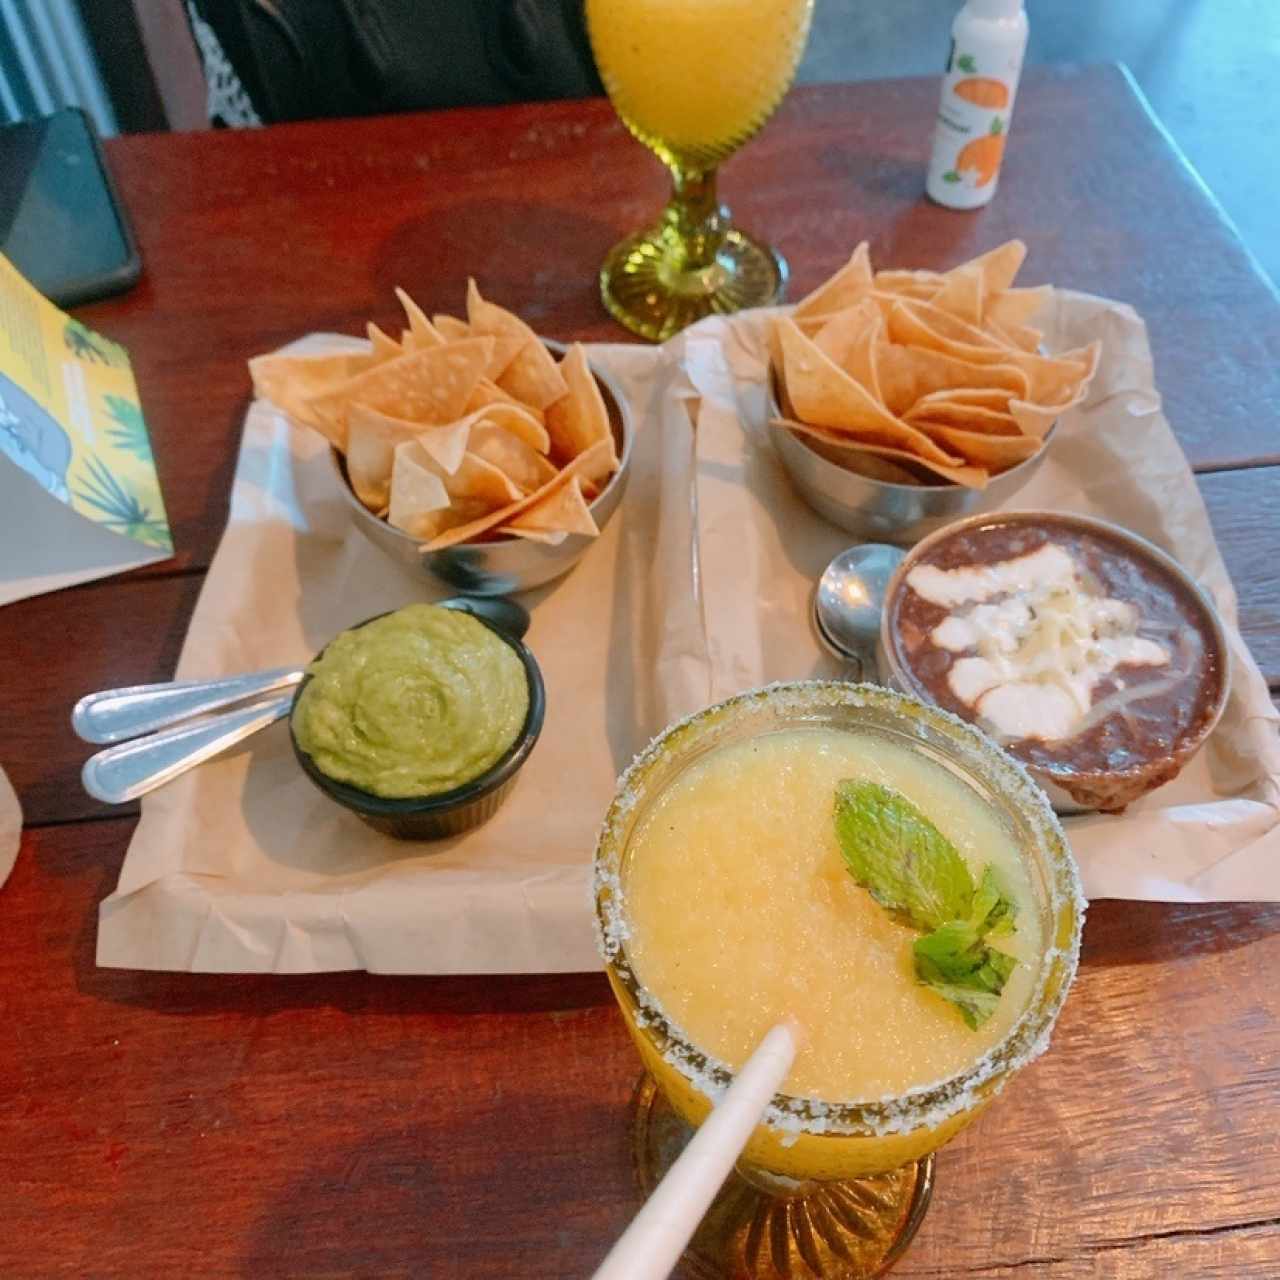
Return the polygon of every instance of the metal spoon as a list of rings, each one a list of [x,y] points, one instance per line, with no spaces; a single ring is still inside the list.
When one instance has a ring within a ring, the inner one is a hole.
[[[91,756],[82,768],[82,782],[89,795],[106,803],[117,804],[133,800],[157,788],[289,714],[293,699],[292,689],[284,695],[218,715],[208,717],[112,746]]]
[[[294,688],[305,674],[302,669],[280,668],[265,672],[206,681],[171,682],[104,691],[82,698],[72,713],[73,726],[82,739],[119,744],[93,755],[82,768],[82,782],[89,794],[107,803],[122,803],[142,796],[286,716],[291,708]],[[519,640],[526,633],[530,620],[528,612],[516,602],[500,598],[455,597],[438,603],[480,617]],[[261,695],[280,690],[286,691],[264,702]],[[208,714],[226,707],[235,708],[217,716]],[[248,706],[234,706],[254,698]]]
[[[304,669],[284,667],[256,673],[196,681],[174,681],[125,687],[93,693],[79,699],[72,712],[72,727],[81,739],[93,743],[118,742],[296,685],[303,678]],[[519,640],[527,631],[530,621],[529,613],[517,602],[502,598],[478,598],[461,596],[439,601],[440,606],[461,611],[483,618]]]
[[[836,656],[856,666],[859,679],[876,679],[876,649],[879,638],[885,593],[890,579],[905,555],[904,550],[885,544],[868,543],[850,547],[833,558],[820,578],[813,603],[815,629],[821,642]]]
[[[278,690],[290,689],[300,682],[304,673],[302,669],[285,667],[249,674],[206,680],[176,681],[126,687],[92,693],[80,699],[72,710],[72,727],[81,739],[93,743],[112,743],[134,738],[171,725],[255,699]]]

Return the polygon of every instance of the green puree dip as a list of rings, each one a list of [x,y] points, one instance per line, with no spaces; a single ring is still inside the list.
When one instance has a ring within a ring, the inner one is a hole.
[[[443,793],[478,778],[508,751],[523,727],[530,702],[525,667],[512,647],[475,618],[456,610],[419,603],[338,635],[308,669],[311,677],[293,713],[293,729],[299,745],[329,777],[385,798],[421,797]]]

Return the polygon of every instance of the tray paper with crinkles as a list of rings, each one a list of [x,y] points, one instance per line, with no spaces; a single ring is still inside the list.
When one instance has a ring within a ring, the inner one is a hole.
[[[596,968],[588,874],[596,835],[620,771],[662,726],[730,693],[773,680],[847,674],[820,650],[807,621],[815,578],[850,538],[811,511],[795,491],[768,441],[768,311],[704,321],[662,349],[625,345],[589,347],[591,363],[612,376],[639,418],[627,498],[574,573],[526,597],[534,617],[527,641],[540,660],[548,690],[547,726],[511,797],[490,823],[427,853],[380,836],[320,796],[295,765],[285,725],[147,797],[116,888],[102,905],[97,957],[105,965],[183,970],[310,972],[349,968],[412,973],[541,972]],[[1143,321],[1123,304],[1054,289],[1037,318],[1049,351],[1074,351],[1100,339],[1101,355],[1083,401],[1062,414],[1046,459],[1016,504],[1115,518],[1172,552],[1212,596],[1226,627],[1232,665],[1231,696],[1219,726],[1180,777],[1134,804],[1124,815],[1069,819],[1067,830],[1090,896],[1166,900],[1280,900],[1280,746],[1269,692],[1238,630],[1235,597],[1189,468],[1161,411]],[[304,662],[335,632],[428,592],[360,534],[336,485],[325,436],[293,427],[266,399],[250,407],[235,476],[229,522],[193,615],[176,674],[189,679]],[[353,343],[314,336],[289,355],[350,353]]]

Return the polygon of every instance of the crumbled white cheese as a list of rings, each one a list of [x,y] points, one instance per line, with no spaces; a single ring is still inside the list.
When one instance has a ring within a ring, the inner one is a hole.
[[[956,698],[973,707],[1005,737],[1055,741],[1071,737],[1086,721],[1098,683],[1121,665],[1166,666],[1171,655],[1156,641],[1137,635],[1142,616],[1133,604],[1096,593],[1082,578],[1067,550],[1050,542],[1033,553],[990,564],[943,569],[930,565],[916,566],[907,576],[907,584],[926,600],[953,611],[930,634],[935,646],[965,656],[954,660],[947,681]]]

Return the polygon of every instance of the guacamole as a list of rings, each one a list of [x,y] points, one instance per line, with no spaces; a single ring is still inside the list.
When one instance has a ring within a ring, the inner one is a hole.
[[[338,635],[309,667],[310,678],[293,711],[292,724],[297,742],[325,775],[384,798],[424,797],[442,793],[474,780],[506,754],[524,726],[529,704],[527,673],[516,651],[480,621],[457,610],[418,603]]]

